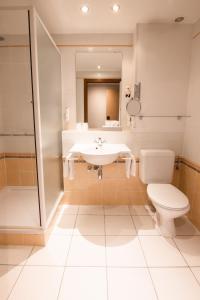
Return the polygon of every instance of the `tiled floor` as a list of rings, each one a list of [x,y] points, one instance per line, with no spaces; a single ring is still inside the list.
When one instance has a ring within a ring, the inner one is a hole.
[[[176,221],[177,235],[175,239],[163,238],[155,224],[153,214],[141,206],[105,206],[64,206],[59,212],[56,226],[46,247],[0,246],[0,300],[7,300],[108,300],[200,300],[200,234],[186,218],[182,218]]]

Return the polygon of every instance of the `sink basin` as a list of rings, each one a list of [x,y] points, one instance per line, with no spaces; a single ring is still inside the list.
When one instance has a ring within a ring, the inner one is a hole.
[[[70,152],[73,153],[78,153],[82,156],[85,161],[91,164],[101,166],[113,163],[118,157],[121,153],[128,153],[131,151],[130,150],[126,145],[122,144],[113,144],[105,143],[100,146],[98,144],[94,143],[95,144],[76,144],[71,148]]]
[[[91,164],[98,165],[103,165],[110,164],[116,160],[119,155],[119,150],[114,147],[113,145],[109,144],[104,144],[101,146],[93,145],[88,147],[81,151],[81,154],[84,160],[89,163]]]

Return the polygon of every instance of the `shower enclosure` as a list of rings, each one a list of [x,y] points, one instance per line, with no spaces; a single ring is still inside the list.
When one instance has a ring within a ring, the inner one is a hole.
[[[59,51],[44,25],[33,8],[0,8],[0,232],[16,230],[32,233],[46,229],[55,211],[57,205],[62,195],[62,165],[61,142],[62,119],[61,114],[61,59]]]

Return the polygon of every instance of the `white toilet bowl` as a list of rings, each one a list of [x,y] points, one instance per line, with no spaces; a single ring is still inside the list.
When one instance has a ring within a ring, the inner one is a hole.
[[[188,198],[179,190],[171,184],[149,184],[147,188],[147,193],[155,208],[157,213],[157,219],[159,227],[163,236],[172,237],[176,235],[174,219],[184,215],[189,211],[190,207]]]

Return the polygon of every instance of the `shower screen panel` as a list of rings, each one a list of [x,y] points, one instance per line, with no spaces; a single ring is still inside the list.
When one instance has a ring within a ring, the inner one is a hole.
[[[35,145],[35,132],[31,74],[30,51],[30,40],[29,29],[28,10],[23,9],[15,10],[10,9],[6,10],[0,9],[0,228],[36,228],[40,227],[40,211],[38,193],[36,156]]]
[[[39,102],[38,100],[39,108],[40,138],[40,143],[39,147],[42,171],[43,193],[43,199],[45,203],[44,207],[44,211],[46,215],[46,221],[50,217],[62,191],[62,158],[61,141],[62,119],[62,115],[61,77],[61,57],[57,48],[36,13],[35,21],[37,52],[38,83],[39,95]]]

